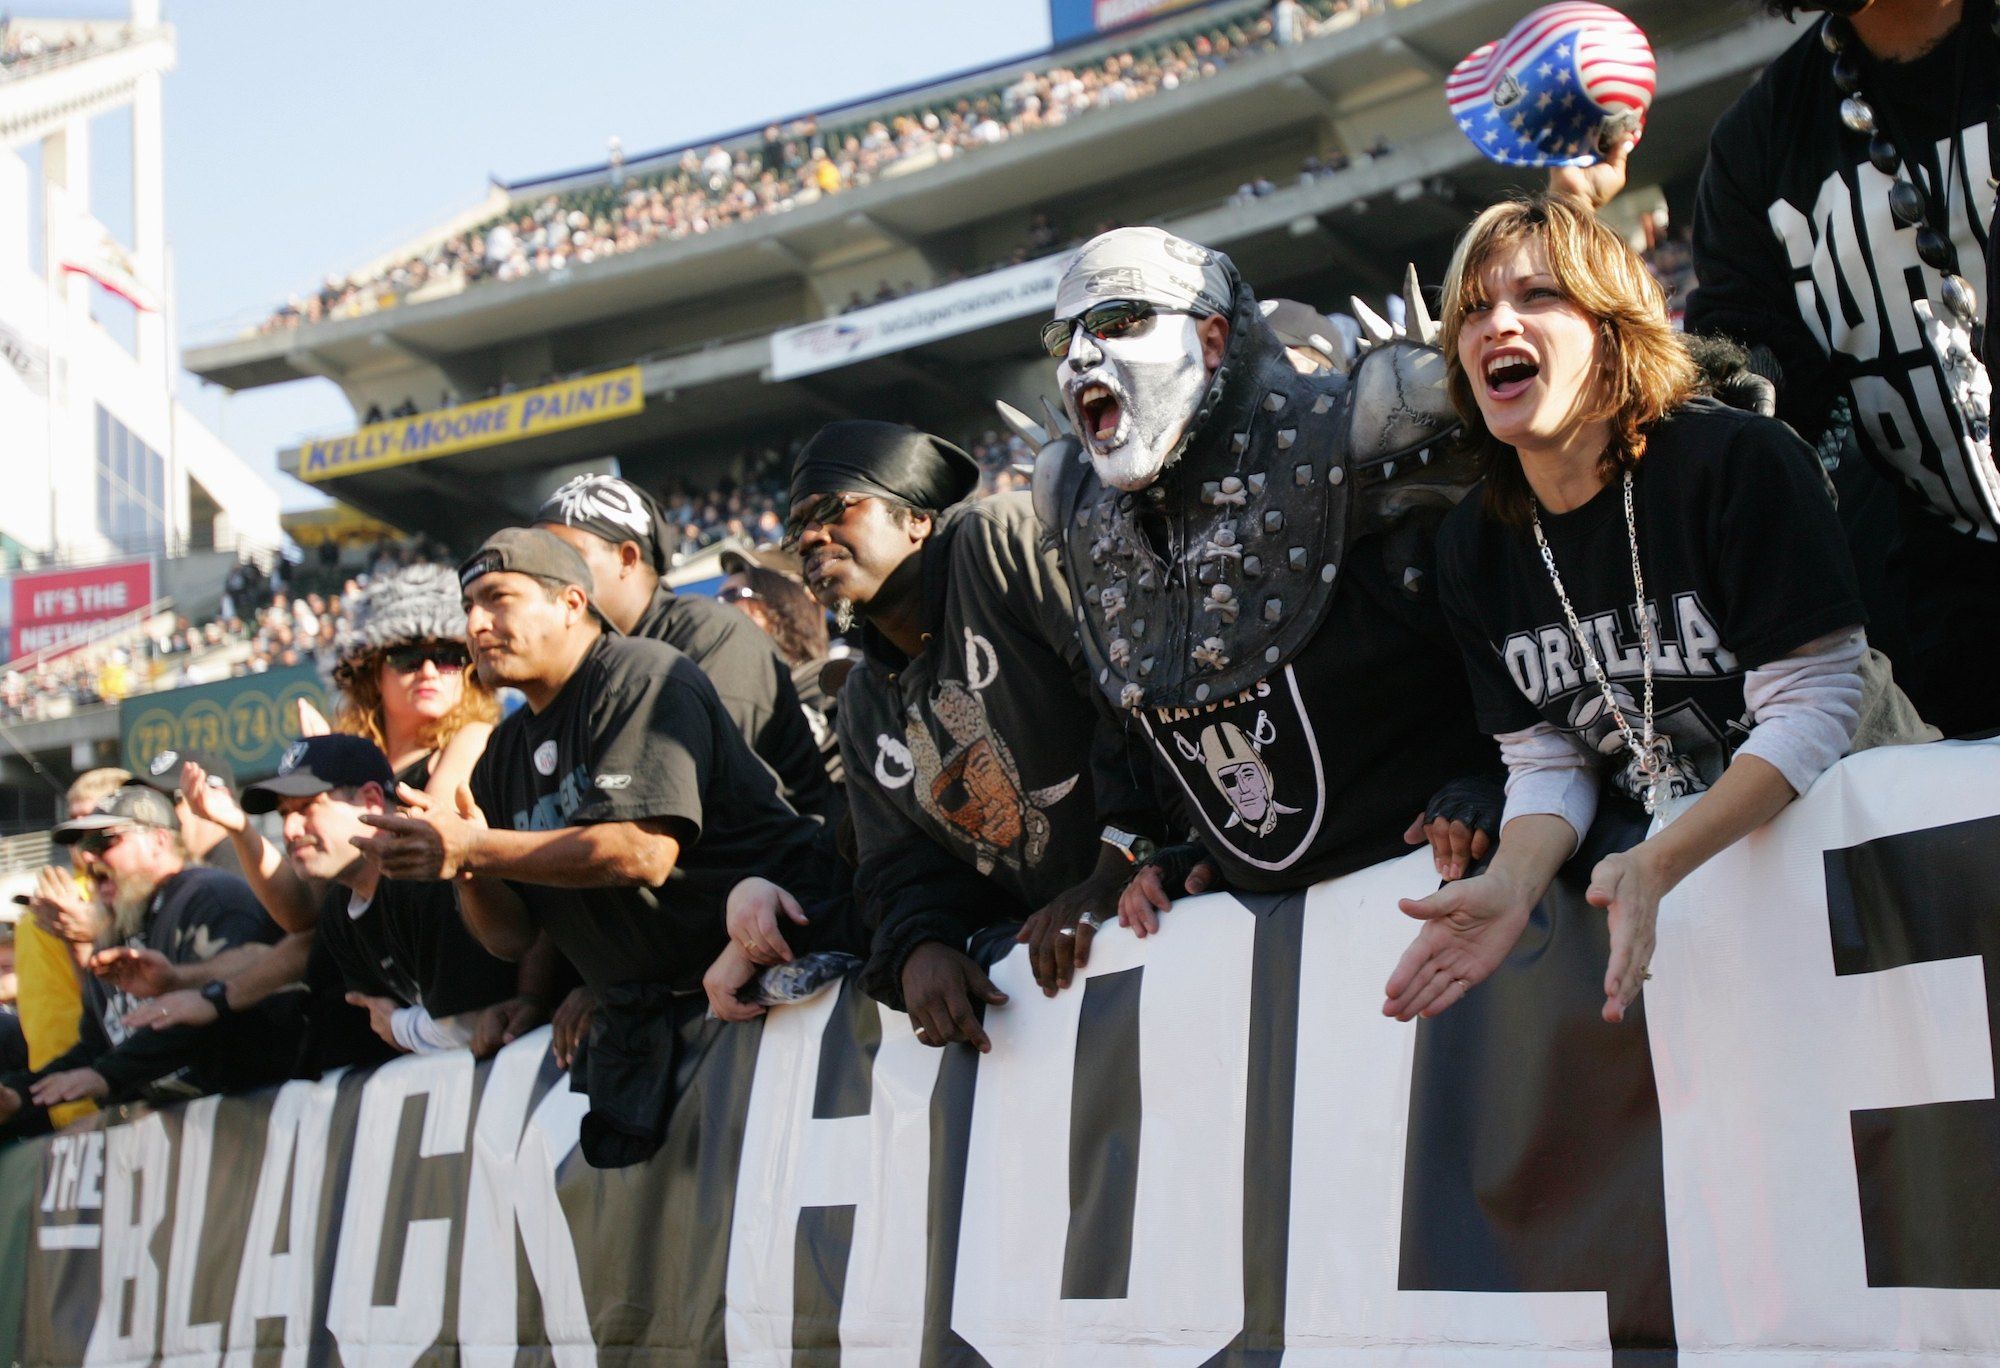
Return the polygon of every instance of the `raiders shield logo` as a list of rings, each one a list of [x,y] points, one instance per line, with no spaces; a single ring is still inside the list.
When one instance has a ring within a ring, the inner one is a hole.
[[[1144,725],[1206,828],[1206,838],[1255,868],[1277,871],[1288,868],[1308,850],[1323,821],[1325,799],[1323,770],[1316,734],[1302,702],[1293,668],[1289,666],[1231,700],[1198,709],[1154,709],[1142,713]]]

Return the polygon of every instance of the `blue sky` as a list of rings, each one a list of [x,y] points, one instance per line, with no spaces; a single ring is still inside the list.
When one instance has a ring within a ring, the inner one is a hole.
[[[255,321],[288,296],[391,247],[482,197],[489,174],[508,180],[600,161],[613,133],[631,156],[1047,47],[1047,0],[767,0],[763,3],[528,3],[524,0],[345,0],[338,4],[264,0],[167,0],[166,17],[179,32],[179,66],[165,81],[167,224],[174,254],[182,345],[218,340]],[[183,375],[183,399],[298,508],[318,501],[305,487],[275,473],[275,452],[300,436],[350,427],[353,414],[330,381],[307,381],[230,396]],[[106,15],[114,8],[49,0],[17,7],[23,15]]]

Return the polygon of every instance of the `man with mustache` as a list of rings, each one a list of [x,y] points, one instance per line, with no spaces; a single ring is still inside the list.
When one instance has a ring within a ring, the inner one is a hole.
[[[967,950],[969,938],[984,928],[1021,919],[1038,983],[1052,995],[1084,960],[1094,918],[1108,913],[1136,858],[1150,852],[1157,822],[1114,721],[1095,705],[1075,631],[1075,608],[1022,494],[966,502],[979,477],[975,462],[955,445],[885,421],[828,424],[801,451],[793,471],[786,539],[801,555],[807,585],[821,603],[862,624],[862,656],[841,692],[838,728],[859,855],[855,892],[876,935],[865,978],[872,994],[910,1014],[918,1037],[934,1047],[961,1040],[989,1048],[976,1008],[1005,1001]],[[750,930],[760,948],[776,934],[769,916]]]
[[[375,833],[355,842],[391,879],[452,881],[467,927],[494,956],[519,961],[544,931],[597,996],[597,1006],[572,1078],[592,1099],[580,1144],[593,1166],[621,1166],[642,1161],[662,1143],[673,1098],[674,1067],[688,1037],[705,1042],[703,974],[731,951],[723,906],[732,888],[754,875],[768,875],[828,914],[800,934],[823,937],[823,948],[844,948],[838,876],[821,824],[794,811],[727,716],[711,682],[688,658],[662,642],[619,634],[589,596],[590,572],[576,550],[544,529],[512,528],[496,533],[459,568],[476,668],[489,687],[518,687],[527,703],[497,726],[467,786],[449,806],[404,788],[405,811],[362,816]]]
[[[779,776],[781,794],[797,811],[820,818],[837,817],[837,800],[787,665],[767,637],[739,613],[709,597],[674,593],[660,577],[670,566],[668,524],[653,497],[627,481],[607,475],[581,475],[549,495],[533,522],[579,552],[592,573],[591,595],[613,625],[624,634],[661,640],[689,657],[709,677],[723,706],[755,753]]]
[[[72,1050],[37,1071],[0,1078],[0,1124],[15,1134],[35,1134],[49,1129],[48,1108],[80,1099],[123,1101],[137,1096],[160,1103],[279,1081],[288,1077],[300,1046],[296,1004],[277,998],[224,1022],[159,1032],[130,1030],[123,1018],[136,1005],[129,995],[95,979],[86,982],[80,1041]],[[174,807],[164,795],[143,785],[129,784],[102,798],[93,811],[54,828],[57,842],[82,845],[89,854],[99,902],[110,912],[112,943],[159,950],[174,964],[206,960],[240,944],[273,944],[281,935],[240,878],[189,864]]]
[[[1497,755],[1479,733],[1429,574],[1432,529],[1469,481],[1448,467],[1444,438],[1454,424],[1436,350],[1407,341],[1381,342],[1346,373],[1300,373],[1228,257],[1150,226],[1106,232],[1083,247],[1061,281],[1054,319],[1042,332],[1076,436],[1045,446],[1035,474],[1035,505],[1078,605],[1083,649],[1102,694],[1141,730],[1165,776],[1159,789],[1182,807],[1198,839],[1143,870],[1121,904],[1121,919],[1148,934],[1172,896],[1208,887],[1216,873],[1249,892],[1295,889],[1375,863],[1429,835],[1441,875],[1458,878],[1485,851],[1497,813]],[[1411,299],[1411,317],[1424,327],[1423,303]]]

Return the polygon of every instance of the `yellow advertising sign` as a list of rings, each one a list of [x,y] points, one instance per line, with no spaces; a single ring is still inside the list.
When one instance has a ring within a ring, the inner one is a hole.
[[[508,394],[497,398],[370,425],[350,435],[307,442],[300,450],[298,477],[310,483],[401,465],[632,415],[644,409],[640,368],[632,366]]]

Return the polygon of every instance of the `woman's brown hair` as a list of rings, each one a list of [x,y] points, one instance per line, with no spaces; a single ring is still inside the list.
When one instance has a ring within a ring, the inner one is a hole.
[[[1636,253],[1580,201],[1561,194],[1538,194],[1495,204],[1477,217],[1455,247],[1444,286],[1441,346],[1446,357],[1448,393],[1463,424],[1464,444],[1476,456],[1483,479],[1485,511],[1509,526],[1527,523],[1532,497],[1515,449],[1490,434],[1459,356],[1458,339],[1470,309],[1485,305],[1482,273],[1496,254],[1531,240],[1539,241],[1561,294],[1597,323],[1604,350],[1603,402],[1584,415],[1585,421],[1608,421],[1612,433],[1599,465],[1607,479],[1635,466],[1645,452],[1645,430],[1696,393],[1698,373],[1668,318],[1665,292]]]
[[[387,651],[374,651],[351,663],[344,662],[334,671],[341,698],[333,726],[336,731],[368,738],[387,754],[389,749],[383,717],[380,675]],[[463,727],[476,723],[496,724],[501,718],[498,701],[469,664],[459,672],[463,681],[459,702],[441,718],[427,724],[420,733],[420,742],[431,751],[442,749]]]

